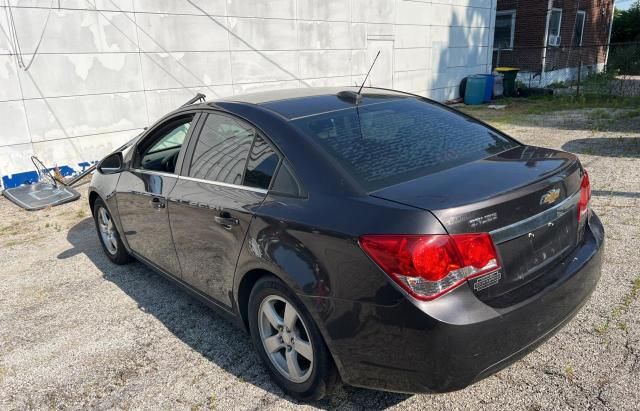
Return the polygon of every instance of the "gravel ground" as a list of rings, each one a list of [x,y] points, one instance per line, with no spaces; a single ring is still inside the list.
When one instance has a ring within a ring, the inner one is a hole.
[[[593,190],[593,207],[605,224],[608,240],[602,279],[593,296],[576,318],[540,348],[509,368],[462,391],[441,395],[405,395],[342,387],[333,397],[316,404],[300,404],[287,397],[272,383],[255,356],[247,336],[138,262],[121,268],[109,263],[101,251],[84,195],[80,201],[47,210],[27,212],[0,198],[0,409],[50,408],[245,409],[286,409],[295,407],[357,409],[399,408],[416,409],[637,409],[639,404],[640,350],[640,254],[637,250],[640,225],[640,133],[592,130],[577,112],[528,118],[526,127],[508,127],[508,131],[523,142],[577,152],[590,172]],[[624,128],[640,131],[640,122]]]

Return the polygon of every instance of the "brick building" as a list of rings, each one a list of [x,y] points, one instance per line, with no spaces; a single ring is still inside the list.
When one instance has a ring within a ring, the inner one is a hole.
[[[545,85],[555,82],[575,79],[581,62],[584,72],[601,71],[605,66],[614,7],[614,0],[556,0],[538,1],[516,0],[498,0],[497,5],[493,60],[493,65],[517,67],[521,69],[520,80],[533,85]]]

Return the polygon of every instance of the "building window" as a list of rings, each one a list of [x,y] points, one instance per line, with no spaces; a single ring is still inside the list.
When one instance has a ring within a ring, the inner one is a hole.
[[[586,16],[586,11],[578,11],[577,14],[576,19],[574,39],[574,46],[582,46],[583,40],[583,35]]]
[[[516,14],[515,10],[510,10],[508,11],[500,11],[496,13],[496,18],[494,38],[494,49],[513,49],[514,45],[515,22]]]
[[[561,37],[560,35],[561,31],[562,9],[552,9],[549,20],[548,41],[548,45],[557,47],[560,46],[561,41]]]

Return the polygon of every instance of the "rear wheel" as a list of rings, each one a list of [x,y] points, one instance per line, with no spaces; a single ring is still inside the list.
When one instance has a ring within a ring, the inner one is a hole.
[[[249,325],[252,339],[256,350],[272,377],[285,392],[295,398],[303,400],[317,400],[330,393],[336,385],[337,375],[333,361],[315,324],[295,295],[280,281],[273,277],[264,277],[255,284],[249,299]]]
[[[103,200],[99,198],[95,200],[93,211],[94,219],[99,238],[104,251],[108,258],[113,262],[120,265],[130,262],[132,258],[125,248],[122,242],[112,217]]]

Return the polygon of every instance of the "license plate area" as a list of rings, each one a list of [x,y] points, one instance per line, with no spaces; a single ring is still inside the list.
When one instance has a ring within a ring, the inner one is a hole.
[[[503,263],[507,280],[517,282],[523,280],[556,260],[572,248],[577,243],[577,220],[572,213],[567,213],[559,218],[524,235],[499,245],[500,253],[503,258]]]
[[[526,233],[497,245],[497,250],[502,263],[501,278],[496,284],[484,289],[477,289],[473,290],[481,300],[489,300],[502,295],[533,280],[543,273],[548,266],[560,260],[570,252],[577,245],[577,235],[578,223],[575,214],[569,212]]]
[[[530,235],[527,234],[531,251],[530,257],[523,260],[526,262],[524,269],[529,273],[538,269],[550,262],[554,261],[558,256],[563,254],[569,248],[575,244],[577,238],[575,232],[571,226],[570,221],[566,221],[572,215],[566,215],[553,222],[549,223],[545,226],[533,231]]]

